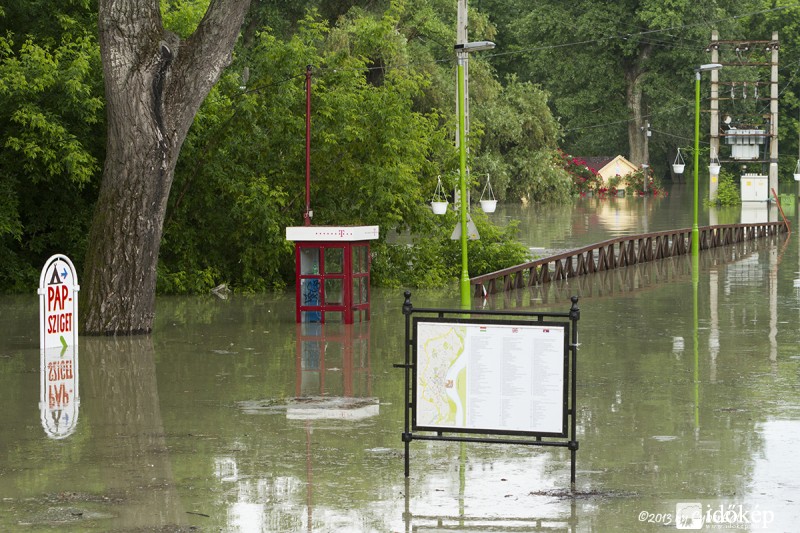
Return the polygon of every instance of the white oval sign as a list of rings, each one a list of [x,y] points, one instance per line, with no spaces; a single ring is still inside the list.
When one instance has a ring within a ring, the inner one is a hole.
[[[40,347],[44,349],[57,347],[76,346],[78,334],[78,295],[79,287],[74,267],[69,258],[63,255],[54,255],[48,259],[41,273],[38,293],[40,297]]]

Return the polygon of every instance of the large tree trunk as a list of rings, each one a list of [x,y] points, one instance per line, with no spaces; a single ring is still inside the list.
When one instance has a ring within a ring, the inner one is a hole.
[[[649,45],[639,49],[636,59],[625,68],[626,93],[626,103],[632,119],[628,123],[629,155],[629,160],[638,166],[644,163],[649,163],[648,142],[646,131],[647,122],[644,111],[643,94],[641,82],[646,72],[644,64],[649,57],[651,49]]]
[[[156,270],[165,213],[177,158],[189,128],[199,107],[231,58],[231,53],[251,0],[212,0],[203,20],[193,35],[184,41],[163,29],[158,0],[99,0],[99,35],[104,72],[108,127],[107,152],[100,192],[90,233],[82,285],[81,312],[83,331],[88,334],[131,334],[151,332],[154,317]]]

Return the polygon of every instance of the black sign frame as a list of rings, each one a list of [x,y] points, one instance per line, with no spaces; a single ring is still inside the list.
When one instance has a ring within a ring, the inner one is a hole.
[[[410,474],[410,443],[415,440],[471,442],[556,447],[564,447],[570,449],[570,481],[574,486],[576,477],[576,453],[579,447],[576,435],[578,322],[580,318],[577,295],[571,298],[571,308],[566,312],[552,312],[475,310],[427,308],[414,308],[411,302],[411,292],[406,290],[402,311],[405,316],[405,362],[393,366],[404,369],[405,378],[404,383],[405,399],[403,440],[404,444],[404,474],[407,479]],[[564,364],[561,432],[470,427],[450,427],[417,423],[418,339],[419,325],[429,323],[448,323],[480,326],[481,325],[563,327],[563,360]]]

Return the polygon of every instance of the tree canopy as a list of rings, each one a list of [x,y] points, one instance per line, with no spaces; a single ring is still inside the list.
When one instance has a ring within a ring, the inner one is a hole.
[[[427,205],[439,175],[450,188],[458,165],[454,140],[455,2],[440,0],[307,0],[254,2],[245,16],[230,62],[192,117],[184,141],[175,144],[168,163],[175,168],[163,210],[163,235],[157,235],[157,288],[164,293],[202,292],[222,282],[243,292],[280,288],[293,281],[292,244],[285,241],[285,226],[302,224],[305,179],[305,71],[312,66],[311,203],[315,224],[377,224],[382,236],[375,246],[374,282],[389,285],[444,285],[458,278],[458,244],[448,238],[456,218],[435,219]],[[614,3],[482,0],[470,6],[470,40],[495,39],[497,50],[470,58],[471,127],[469,140],[473,198],[478,198],[488,173],[498,197],[505,201],[570,202],[571,184],[556,150],[584,156],[641,153],[640,127],[648,121],[654,130],[647,157],[663,174],[670,152],[691,138],[692,67],[708,60],[705,50],[713,28],[724,38],[764,39],[777,30],[781,40],[781,152],[797,153],[797,32],[800,10],[762,0],[704,2],[635,0]],[[0,291],[28,291],[35,285],[41,263],[52,253],[68,253],[82,271],[90,248],[87,236],[99,198],[108,151],[110,99],[104,89],[96,2],[39,0],[2,6],[0,15]],[[156,61],[186,53],[213,3],[209,0],[161,0],[159,35],[147,52]],[[473,209],[483,240],[470,243],[471,275],[525,260],[527,251],[514,244],[514,226],[498,227]],[[180,86],[170,63],[160,89],[166,98]],[[792,173],[794,155],[781,157],[781,173]],[[153,68],[146,89],[151,90],[160,70]]]

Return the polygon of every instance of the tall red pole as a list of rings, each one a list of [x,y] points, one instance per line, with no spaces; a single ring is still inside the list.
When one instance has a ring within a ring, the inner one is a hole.
[[[306,72],[306,176],[305,199],[304,226],[311,226],[310,193],[310,151],[311,111],[311,65],[307,65]]]

